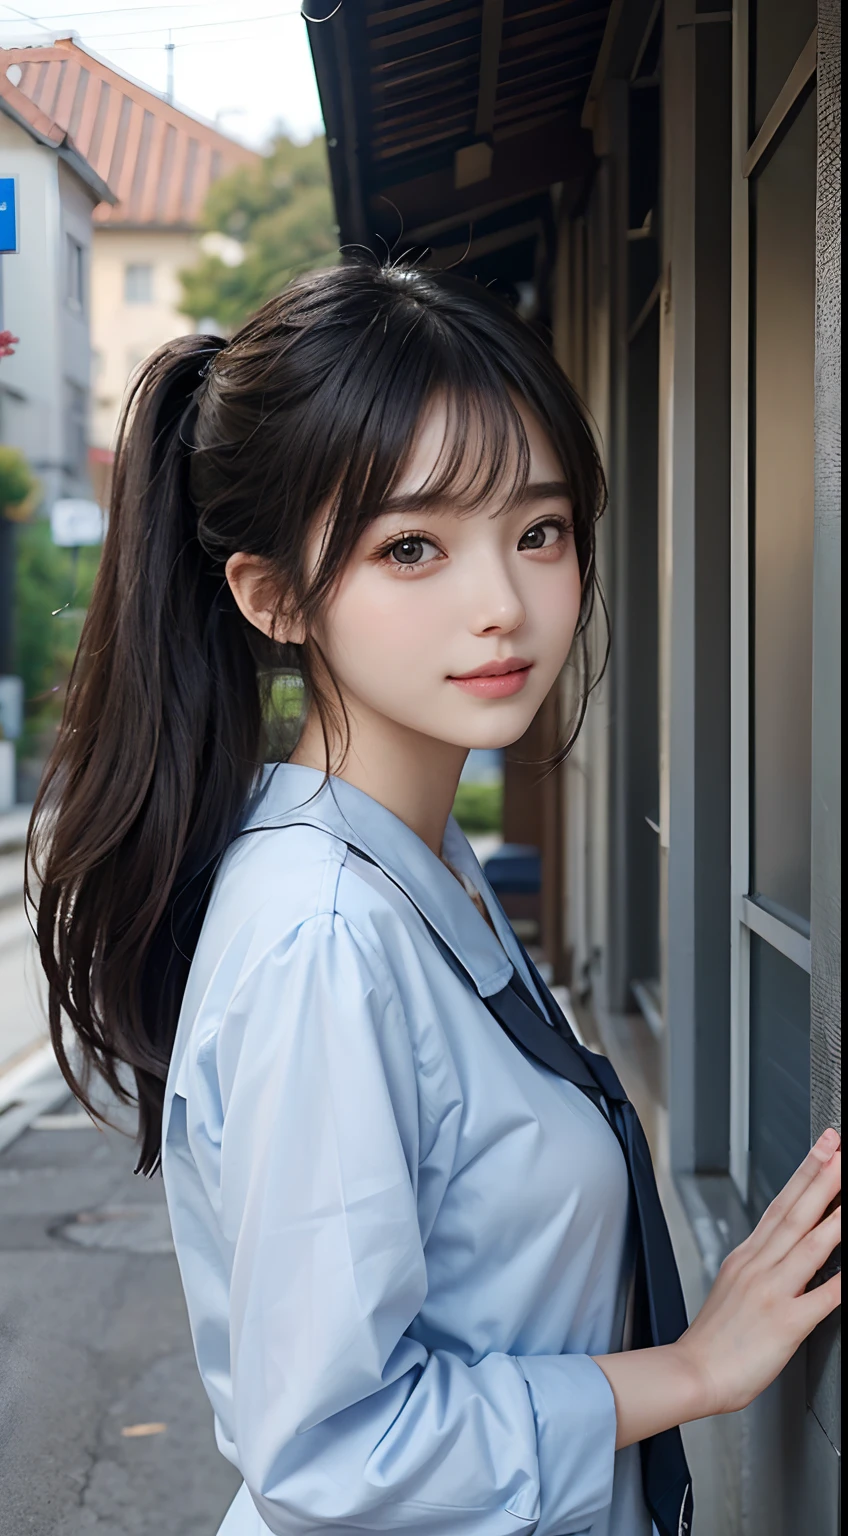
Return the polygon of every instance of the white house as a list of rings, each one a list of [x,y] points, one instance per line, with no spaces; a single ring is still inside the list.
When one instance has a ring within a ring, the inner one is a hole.
[[[159,344],[195,329],[193,321],[180,312],[180,270],[195,265],[203,242],[221,242],[221,235],[202,235],[204,205],[210,188],[222,175],[258,164],[259,154],[218,131],[216,127],[179,108],[86,49],[76,37],[55,35],[0,50],[0,74],[14,77],[20,93],[52,115],[57,130],[68,134],[76,150],[115,193],[96,208],[91,275],[92,304],[91,321],[92,371],[89,462],[96,494],[104,495],[119,414],[129,375]],[[226,245],[239,257],[240,245],[231,239]]]
[[[88,489],[87,437],[90,379],[90,277],[93,211],[98,202],[115,203],[112,192],[81,155],[69,135],[28,98],[6,74],[0,73],[0,175],[17,179],[19,251],[1,256],[3,323],[21,339],[14,353],[0,364],[0,441],[22,450],[42,484],[46,508],[60,496],[85,495]]]

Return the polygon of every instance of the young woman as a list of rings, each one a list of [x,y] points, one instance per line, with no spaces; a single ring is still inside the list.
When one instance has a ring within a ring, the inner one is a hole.
[[[200,1370],[216,1416],[218,1444],[245,1479],[222,1529],[228,1535],[405,1532],[413,1536],[564,1536],[675,1536],[691,1527],[691,1496],[677,1425],[748,1404],[838,1302],[839,1277],[806,1289],[838,1240],[839,1137],[825,1133],[749,1239],[729,1259],[689,1329],[643,1138],[609,1065],[579,1047],[518,943],[450,809],[469,747],[501,747],[521,737],[570,656],[586,700],[586,635],[595,590],[594,525],[604,502],[601,470],[581,406],[542,342],[487,291],[456,278],[359,264],[296,281],[229,341],[187,336],[156,353],[135,383],[118,450],[110,525],[58,742],[35,809],[33,849],[42,877],[37,923],[57,1054],[84,1103],[94,1069],[120,1094],[125,1063],[138,1086],[142,1172],[161,1164]],[[303,726],[281,761],[265,764],[275,679],[288,667],[304,678]]]

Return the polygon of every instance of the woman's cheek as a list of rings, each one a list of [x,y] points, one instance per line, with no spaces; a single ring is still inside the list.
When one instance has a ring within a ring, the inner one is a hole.
[[[419,583],[401,578],[384,577],[384,584],[352,584],[339,600],[328,617],[326,653],[331,660],[336,656],[339,673],[366,685],[370,674],[371,682],[390,665],[394,668],[408,657],[421,659],[429,628],[430,609],[410,599],[410,594],[400,589]]]
[[[570,649],[579,618],[581,598],[581,587],[576,558],[563,573],[560,581],[542,584],[531,600],[531,610],[534,614],[540,640],[546,649],[550,647],[553,660],[563,662]]]

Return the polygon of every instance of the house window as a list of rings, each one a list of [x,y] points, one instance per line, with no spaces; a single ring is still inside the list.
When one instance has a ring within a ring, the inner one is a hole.
[[[87,393],[84,388],[66,379],[65,390],[65,465],[67,473],[77,480],[85,479],[87,467]]]
[[[124,288],[124,295],[126,303],[139,304],[150,304],[153,300],[153,266],[145,263],[130,263],[125,267]]]
[[[66,241],[66,299],[69,307],[79,312],[84,309],[85,247],[73,235],[68,235]]]

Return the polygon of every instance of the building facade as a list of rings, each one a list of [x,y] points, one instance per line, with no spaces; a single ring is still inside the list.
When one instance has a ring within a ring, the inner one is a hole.
[[[372,6],[366,27],[349,7],[312,30],[342,240],[395,248],[401,218],[404,252],[423,265],[449,265],[501,286],[546,333],[593,414],[609,480],[611,505],[600,526],[599,564],[612,622],[611,656],[576,747],[559,773],[538,776],[515,760],[507,770],[505,824],[543,851],[543,950],[556,980],[567,983],[587,1032],[614,1055],[649,1115],[691,1306],[698,1306],[725,1252],[745,1236],[825,1124],[840,1124],[840,834],[839,364],[840,10],[834,0],[737,0],[727,8],[701,0],[621,0],[607,7],[570,1],[485,3],[458,12],[451,5]],[[743,1414],[687,1429],[701,1536],[834,1536],[839,1527],[838,1321],[816,1334],[769,1391]],[[528,739],[513,756],[546,756],[572,710],[568,674]]]
[[[56,36],[46,44],[3,49],[0,68],[16,77],[17,88],[37,106],[49,111],[115,195],[96,209],[91,278],[92,385],[90,439],[94,449],[93,476],[99,483],[109,462],[127,379],[135,367],[164,341],[194,330],[193,322],[180,312],[180,271],[196,263],[202,231],[202,212],[211,184],[237,167],[256,164],[257,154],[115,69],[71,37]]]
[[[22,339],[13,356],[4,359],[0,381],[0,441],[22,450],[42,487],[45,507],[61,496],[88,495],[87,420],[89,398],[93,212],[102,201],[110,204],[113,194],[65,134],[64,128],[31,102],[18,87],[0,73],[0,158],[4,175],[17,178],[19,251],[1,257],[5,324]]]
[[[840,315],[833,214],[839,123],[833,112],[834,14],[791,0],[721,12],[668,3],[638,41],[620,24],[604,70],[597,70],[584,111],[599,163],[589,198],[561,221],[553,322],[560,354],[601,424],[612,495],[601,560],[614,622],[610,670],[566,774],[564,800],[569,861],[562,908],[565,956],[607,1033],[637,1007],[652,1028],[667,1112],[668,1156],[710,1279],[726,1248],[757,1220],[826,1123],[838,1122],[839,1014],[833,983],[839,948],[839,601],[828,574],[839,533],[833,494],[838,367],[829,333]],[[698,1441],[716,1531],[837,1531],[840,1440],[833,1324],[739,1421],[716,1422]]]

